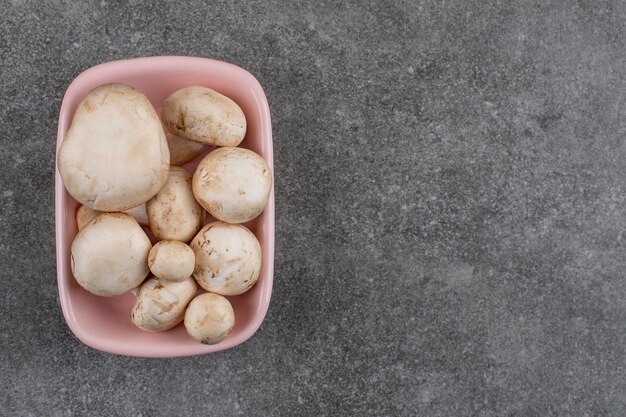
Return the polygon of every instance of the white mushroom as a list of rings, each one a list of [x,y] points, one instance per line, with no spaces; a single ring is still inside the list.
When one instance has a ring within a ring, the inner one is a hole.
[[[205,144],[181,137],[167,132],[166,135],[170,152],[170,164],[176,166],[181,166],[191,161],[200,155],[207,147]]]
[[[151,243],[139,224],[129,215],[122,213],[103,213],[87,224],[76,236],[71,246],[71,269],[78,283],[85,289],[94,294],[104,296],[113,296],[122,294],[137,286],[145,279],[149,271],[147,263],[148,255],[152,247]]]
[[[215,218],[230,223],[242,223],[257,217],[264,209],[268,201],[272,185],[272,176],[269,168],[264,159],[257,154],[247,149],[224,147],[213,151],[203,158],[193,176],[193,192],[198,202]]]
[[[161,112],[161,116],[164,124],[170,132],[188,139],[215,146],[238,146],[244,138],[246,131],[246,118],[240,107],[231,99],[209,88],[197,86],[190,86],[179,90],[170,95],[164,102]]]
[[[192,249],[184,243],[178,241],[168,240],[164,240],[155,244],[149,254],[148,261],[148,265],[152,273],[157,277],[165,280],[174,281],[183,281],[192,276],[195,265],[195,255]]]
[[[194,280],[190,278],[180,282],[167,281],[156,278],[151,278],[142,285],[131,313],[131,320],[138,327],[146,331],[157,332],[168,330],[183,321],[186,307],[196,294],[197,290],[197,286]]]
[[[82,204],[78,209],[76,213],[76,218],[77,226],[79,231],[83,229],[89,222],[98,216],[103,213],[103,212],[92,209]]]
[[[184,323],[187,333],[196,340],[204,344],[216,344],[224,340],[231,332],[235,323],[235,318],[233,309],[229,301],[225,298],[219,295],[210,293],[204,293],[193,299],[187,308],[184,319]]]
[[[142,204],[155,195],[167,180],[169,164],[169,152],[164,131],[156,112],[147,98],[140,92],[132,87],[121,84],[106,84],[91,91],[80,103],[74,114],[71,125],[61,145],[58,155],[58,168],[65,186],[70,194],[81,203],[96,210],[112,212],[125,210]]]
[[[169,177],[166,183],[156,196],[146,203],[150,229],[158,240],[176,240],[187,243],[197,232],[203,224],[205,212],[194,198],[191,185],[191,176],[185,169],[177,167],[171,167]]]
[[[224,295],[237,295],[248,291],[255,283],[259,277],[261,266],[261,247],[254,234],[242,225],[234,225],[221,222],[208,223],[195,237],[190,244],[195,254],[195,269],[193,275],[200,286],[208,291]]]
[[[83,229],[90,221],[104,212],[95,210],[88,207],[82,204],[78,209],[76,214],[76,218],[77,226],[79,231]],[[145,205],[141,205],[124,211],[124,213],[131,215],[141,225],[147,226],[148,222]]]

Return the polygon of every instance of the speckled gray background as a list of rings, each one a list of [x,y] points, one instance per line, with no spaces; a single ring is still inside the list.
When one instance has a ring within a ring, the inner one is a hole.
[[[57,2],[2,1],[0,17],[0,235],[0,332],[0,416],[271,416],[324,415],[429,416],[626,416],[626,159],[626,3],[618,1],[525,1],[317,2],[130,2],[100,1],[82,5],[69,0]],[[223,353],[170,360],[152,360],[113,356],[84,347],[69,331],[59,309],[55,275],[53,185],[56,118],[65,88],[78,73],[95,64],[120,58],[166,54],[195,55],[230,61],[251,71],[265,88],[273,118],[277,210],[275,288],[269,314],[257,334],[244,345]]]

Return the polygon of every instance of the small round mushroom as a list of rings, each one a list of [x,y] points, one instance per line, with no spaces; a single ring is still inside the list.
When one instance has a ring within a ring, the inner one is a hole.
[[[239,148],[223,147],[213,151],[203,158],[193,176],[193,192],[198,202],[215,218],[230,223],[242,223],[253,219],[261,213],[267,204],[272,185],[272,177],[269,167],[263,158],[250,150]]]
[[[147,97],[134,88],[123,84],[105,84],[91,91],[79,104],[58,153],[58,168],[67,191],[79,202],[95,210],[111,212],[121,211],[143,204],[157,193],[167,180],[169,165],[169,151],[164,130],[156,112]]]
[[[146,203],[146,208],[151,231],[158,240],[176,240],[187,243],[201,228],[204,221],[205,212],[195,199],[192,191],[191,176],[185,169],[178,167],[171,167],[169,177],[167,182],[157,195]]]
[[[235,318],[233,309],[230,303],[226,298],[216,294],[208,293],[204,293],[193,299],[187,308],[184,319],[184,323],[187,333],[196,340],[202,343],[211,345],[216,344],[224,340],[231,332],[235,323]]]
[[[157,332],[168,330],[183,321],[186,307],[197,293],[197,286],[194,280],[190,277],[180,282],[176,282],[158,279],[153,277],[148,280],[142,285],[131,313],[131,320],[138,327],[146,331]]]
[[[149,253],[152,247],[150,240],[135,219],[125,213],[105,213],[100,215],[87,224],[76,236],[71,246],[71,266],[72,272],[78,283],[86,290],[96,295],[105,296],[113,296],[122,294],[141,284],[149,272],[147,262]]]
[[[195,265],[195,255],[192,249],[184,243],[178,241],[168,240],[164,240],[155,244],[149,254],[148,261],[148,265],[151,271],[155,276],[164,280],[173,281],[183,281],[192,276]]]
[[[260,245],[254,234],[242,225],[236,225],[219,222],[208,223],[195,237],[190,244],[195,254],[195,267],[193,275],[199,285],[208,291],[224,295],[237,295],[248,291],[256,282],[260,273],[262,258]]]
[[[209,88],[198,86],[189,86],[172,93],[164,102],[161,112],[161,117],[164,124],[170,132],[188,139],[214,146],[238,146],[244,138],[246,131],[246,118],[240,107],[231,99]]]
[[[207,147],[205,144],[181,137],[167,132],[166,135],[170,152],[170,164],[176,166],[181,166],[191,161],[200,155]]]
[[[92,209],[85,205],[81,205],[78,209],[76,213],[76,218],[77,226],[79,231],[83,229],[89,222],[98,216],[103,213],[103,212]]]
[[[104,212],[95,210],[88,207],[82,204],[78,209],[76,215],[77,226],[79,231],[83,229],[89,222]],[[128,209],[123,212],[130,215],[141,225],[147,226],[148,222],[145,205],[141,205],[134,208]]]

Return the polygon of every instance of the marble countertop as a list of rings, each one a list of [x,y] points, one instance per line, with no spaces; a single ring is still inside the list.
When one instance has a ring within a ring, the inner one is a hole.
[[[123,6],[108,0],[87,3],[13,0],[3,5],[0,20],[0,146],[0,275],[0,415],[13,416],[295,416],[382,415],[397,416],[626,416],[626,144],[626,3],[614,2],[389,1],[345,2],[132,2]],[[205,356],[160,360],[114,356],[85,347],[72,335],[61,314],[56,286],[53,185],[56,121],[64,91],[75,75],[94,64],[117,59],[155,55],[195,55],[233,62],[254,74],[266,91],[273,119],[276,201],[276,254],[273,298],[266,320],[254,337],[235,349]]]

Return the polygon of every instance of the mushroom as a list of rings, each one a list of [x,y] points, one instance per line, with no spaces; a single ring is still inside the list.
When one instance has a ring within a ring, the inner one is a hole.
[[[113,296],[122,294],[139,285],[149,273],[147,262],[148,255],[152,247],[150,240],[135,219],[125,213],[105,213],[100,215],[86,225],[76,236],[71,246],[71,266],[72,272],[78,283],[86,290],[96,295],[105,296]]]
[[[168,330],[183,321],[186,307],[196,294],[197,286],[194,280],[190,277],[180,282],[176,282],[158,279],[153,277],[146,281],[141,287],[137,295],[137,298],[131,313],[131,319],[134,324],[141,329],[153,332],[158,332]]]
[[[169,165],[169,152],[164,131],[157,114],[150,102],[142,93],[132,87],[122,84],[106,84],[91,91],[79,104],[74,114],[71,125],[60,147],[58,154],[58,168],[67,191],[79,202],[95,210],[111,212],[125,210],[143,204],[157,193],[167,180]]]
[[[224,297],[216,294],[208,293],[204,293],[193,299],[187,308],[184,318],[184,323],[187,333],[196,340],[202,343],[211,345],[216,344],[224,340],[231,332],[235,323],[235,318],[233,309],[229,301]]]
[[[78,209],[76,213],[76,218],[77,226],[79,231],[83,229],[89,222],[98,216],[103,213],[103,212],[92,209],[85,205],[81,205]]]
[[[239,148],[223,147],[213,151],[203,158],[193,176],[193,192],[198,202],[215,218],[230,223],[243,223],[255,218],[262,212],[266,205],[272,188],[272,177],[269,167],[263,158],[250,150]]]
[[[189,162],[199,156],[207,147],[205,144],[184,138],[170,133],[166,133],[170,154],[170,165],[181,166]]]
[[[102,211],[98,211],[90,208],[82,204],[78,209],[76,214],[76,218],[77,226],[79,231],[83,229],[88,223],[96,217],[103,213]],[[131,215],[141,225],[147,226],[148,222],[145,205],[141,205],[124,211],[124,213]]]
[[[192,249],[184,243],[178,241],[168,240],[164,240],[155,244],[149,254],[148,261],[148,265],[151,271],[155,276],[164,280],[173,281],[183,281],[190,277],[194,271],[195,261],[195,255]]]
[[[161,190],[150,200],[146,203],[146,207],[150,229],[158,240],[177,240],[183,242],[188,242],[196,234],[203,224],[205,212],[194,198],[191,185],[191,176],[185,169],[178,167],[171,167],[169,178]]]
[[[176,91],[165,100],[161,112],[161,116],[164,124],[170,132],[188,139],[214,146],[238,146],[244,138],[246,131],[246,118],[240,107],[231,99],[209,88],[198,86],[189,86]]]
[[[260,273],[262,256],[260,245],[254,234],[242,225],[236,225],[219,222],[208,223],[195,237],[190,244],[195,254],[195,267],[193,275],[199,285],[208,291],[224,295],[237,295],[248,291],[256,282]]]

